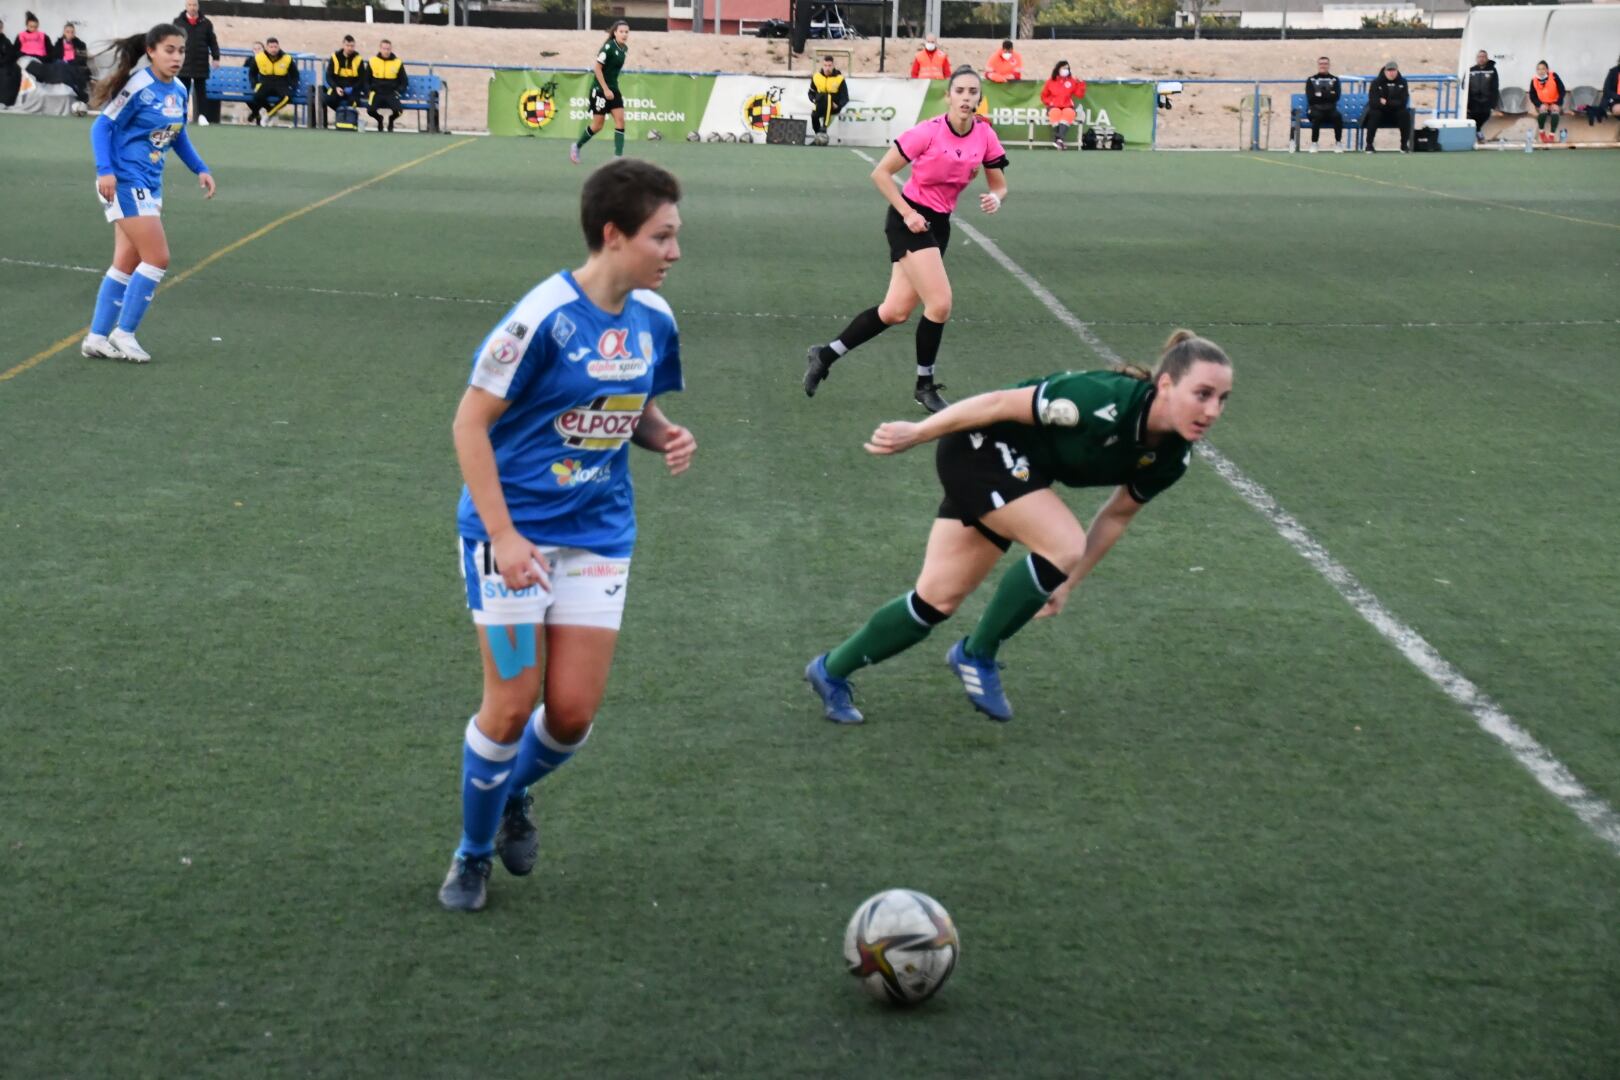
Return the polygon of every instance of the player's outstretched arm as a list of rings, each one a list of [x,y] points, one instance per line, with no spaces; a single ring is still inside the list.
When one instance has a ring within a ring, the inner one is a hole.
[[[510,406],[509,402],[477,387],[469,387],[459,404],[453,424],[453,438],[459,465],[476,510],[489,535],[496,564],[508,588],[519,590],[537,584],[549,590],[549,565],[541,550],[516,531],[504,498],[489,430]]]
[[[671,475],[678,475],[688,469],[697,446],[695,437],[689,430],[668,420],[656,404],[649,404],[644,411],[632,437],[632,444],[662,454],[667,468]]]
[[[868,452],[881,455],[900,453],[909,448],[955,432],[977,430],[995,423],[1009,421],[1027,424],[1034,424],[1034,386],[989,392],[964,399],[918,423],[904,422],[891,422],[880,425],[864,445]]]
[[[1054,591],[1048,601],[1037,614],[1037,619],[1058,614],[1063,608],[1070,592],[1098,564],[1128,527],[1143,505],[1130,495],[1124,486],[1117,488],[1099,510],[1086,530],[1086,544],[1084,556],[1070,577]]]

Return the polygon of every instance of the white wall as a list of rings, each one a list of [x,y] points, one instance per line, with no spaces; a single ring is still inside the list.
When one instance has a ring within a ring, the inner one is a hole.
[[[184,11],[184,0],[0,0],[0,15],[4,20],[7,34],[13,38],[23,28],[25,11],[31,10],[40,18],[40,29],[54,39],[58,37],[65,22],[75,22],[78,35],[98,50],[111,39],[145,31],[155,24],[172,21]]]

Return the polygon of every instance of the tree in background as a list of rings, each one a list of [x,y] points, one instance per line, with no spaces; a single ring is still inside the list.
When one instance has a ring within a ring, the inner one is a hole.
[[[1055,26],[1108,26],[1149,28],[1173,26],[1178,5],[1176,0],[1052,0],[1038,12],[1038,22],[1042,25]]]

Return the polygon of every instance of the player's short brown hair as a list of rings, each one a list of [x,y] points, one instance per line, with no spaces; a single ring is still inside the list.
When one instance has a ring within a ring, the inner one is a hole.
[[[631,158],[618,158],[596,170],[585,181],[581,193],[581,223],[588,249],[593,252],[603,249],[605,225],[611,223],[627,236],[633,236],[665,204],[678,203],[681,195],[679,183],[671,173],[647,161]]]

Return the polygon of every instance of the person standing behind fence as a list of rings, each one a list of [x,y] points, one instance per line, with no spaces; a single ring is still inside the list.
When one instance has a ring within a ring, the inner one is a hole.
[[[1366,152],[1374,152],[1376,134],[1380,127],[1396,125],[1400,132],[1400,148],[1403,153],[1410,152],[1413,129],[1409,87],[1404,77],[1399,71],[1397,62],[1390,59],[1369,87],[1368,103],[1363,122],[1366,135]]]
[[[272,118],[289,103],[299,84],[300,73],[291,55],[282,51],[277,38],[267,37],[262,51],[258,51],[245,64],[254,83],[254,94],[248,104],[250,124],[261,124],[259,113],[266,109],[265,120]]]
[[[570,160],[576,164],[580,163],[580,152],[584,145],[602,129],[605,116],[612,115],[615,127],[615,157],[623,156],[625,133],[625,116],[618,78],[627,57],[629,33],[628,23],[620,18],[610,26],[608,36],[599,49],[592,67],[592,80],[588,102],[590,120],[570,148]]]
[[[1048,119],[1053,131],[1053,146],[1061,151],[1066,149],[1066,139],[1068,128],[1077,122],[1075,103],[1084,97],[1086,90],[1086,81],[1073,77],[1069,61],[1060,59],[1054,66],[1051,76],[1044,85],[1041,94],[1041,100],[1048,110]]]
[[[184,13],[174,21],[187,35],[186,58],[181,71],[181,80],[187,87],[194,114],[191,119],[211,123],[218,123],[220,118],[220,102],[208,99],[206,84],[211,71],[218,67],[221,55],[217,37],[211,20],[201,14],[198,0],[186,0]]]
[[[1476,126],[1476,142],[1483,142],[1483,126],[1490,118],[1499,100],[1499,78],[1495,63],[1484,49],[1478,51],[1475,65],[1468,71],[1467,94],[1467,116]]]
[[[985,78],[992,82],[1003,83],[1023,80],[1023,58],[1014,48],[1012,40],[1002,40],[1001,49],[988,58]]]
[[[925,37],[923,47],[915,54],[909,77],[914,79],[941,80],[948,78],[952,70],[949,58],[944,50],[940,48],[935,34],[929,34]]]
[[[1335,138],[1335,152],[1343,152],[1343,118],[1338,108],[1341,92],[1340,79],[1330,72],[1329,57],[1323,56],[1318,59],[1318,71],[1306,79],[1305,88],[1309,120],[1311,124],[1310,152],[1316,152],[1321,131],[1324,126],[1332,126]]]
[[[407,90],[408,78],[402,60],[393,53],[391,41],[383,38],[379,43],[378,54],[367,62],[367,113],[375,122],[379,131],[394,132],[395,124],[403,109],[401,101]],[[391,111],[385,127],[381,112],[385,109]]]
[[[1549,143],[1555,141],[1563,103],[1567,92],[1559,74],[1550,71],[1547,61],[1543,60],[1536,65],[1536,73],[1529,85],[1529,102],[1536,116],[1540,141]]]
[[[824,133],[830,125],[831,120],[837,116],[848,103],[850,95],[846,76],[835,67],[833,56],[828,55],[821,58],[820,70],[812,75],[808,95],[813,106],[812,119],[813,132]]]

